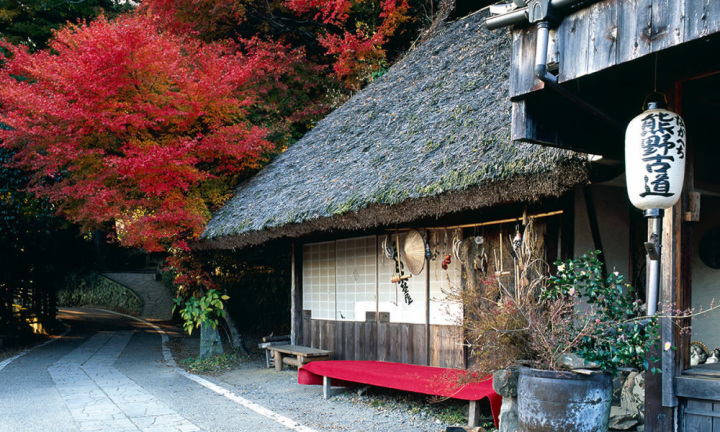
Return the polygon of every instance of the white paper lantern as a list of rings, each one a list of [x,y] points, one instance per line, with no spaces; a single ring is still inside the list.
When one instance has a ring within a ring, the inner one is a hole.
[[[677,114],[662,108],[657,108],[657,104],[649,103],[648,109],[631,121],[626,129],[625,150],[626,174],[628,195],[633,205],[641,210],[656,209],[666,209],[672,207],[680,198],[684,180],[686,145],[686,132],[683,119]]]

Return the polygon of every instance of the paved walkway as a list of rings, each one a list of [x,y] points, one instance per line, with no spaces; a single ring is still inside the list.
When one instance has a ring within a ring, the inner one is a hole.
[[[133,332],[126,331],[115,333],[98,333],[80,346],[53,364],[48,370],[70,413],[82,432],[102,431],[107,432],[129,432],[133,431],[154,432],[176,431],[183,432],[193,432],[201,430],[112,366],[116,361],[131,339]]]
[[[176,366],[167,344],[167,332],[178,334],[179,330],[163,323],[152,323],[114,312],[83,308],[62,308],[58,316],[73,329],[69,333],[37,348],[0,362],[0,432],[187,432],[191,431],[214,432],[437,432],[444,429],[440,422],[432,421],[399,407],[372,407],[369,402],[359,404],[342,397],[332,401],[324,400],[320,386],[302,386],[297,384],[297,372],[289,369],[278,372],[267,368],[259,357],[219,376],[203,377],[186,372]]]
[[[173,305],[172,298],[167,287],[163,283],[155,280],[155,272],[119,272],[115,273],[103,273],[103,276],[126,287],[135,293],[143,302],[140,318],[154,320],[169,320],[172,316],[172,309]]]

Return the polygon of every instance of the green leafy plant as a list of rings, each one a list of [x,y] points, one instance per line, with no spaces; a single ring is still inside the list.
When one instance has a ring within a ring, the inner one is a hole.
[[[604,371],[613,372],[622,367],[629,367],[639,369],[656,369],[649,364],[656,359],[646,357],[650,346],[660,340],[657,330],[657,316],[645,317],[645,304],[636,297],[635,289],[624,281],[624,277],[616,271],[605,276],[602,272],[602,264],[596,256],[601,252],[595,251],[572,260],[555,262],[558,270],[556,275],[549,278],[549,284],[541,294],[541,299],[549,305],[560,304],[567,313],[559,315],[564,319],[564,323],[550,322],[549,325],[561,325],[565,327],[568,345],[564,349],[577,355],[586,361],[594,363]]]
[[[229,300],[229,296],[221,294],[218,290],[210,289],[201,297],[190,297],[184,301],[184,308],[182,298],[179,297],[174,300],[173,312],[177,307],[183,307],[179,311],[180,315],[183,320],[183,324],[184,330],[191,334],[194,328],[197,328],[204,324],[216,329],[218,323],[218,319],[223,318],[225,311],[223,300]]]

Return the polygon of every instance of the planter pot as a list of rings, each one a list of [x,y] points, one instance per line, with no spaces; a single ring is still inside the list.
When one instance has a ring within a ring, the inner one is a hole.
[[[547,371],[521,367],[518,385],[518,412],[520,432],[607,432],[612,398],[612,376],[608,374],[583,375],[570,372]]]

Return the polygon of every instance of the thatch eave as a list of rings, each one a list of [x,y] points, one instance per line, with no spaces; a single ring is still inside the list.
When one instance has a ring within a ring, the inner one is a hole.
[[[395,205],[372,204],[360,210],[335,215],[331,217],[321,217],[297,223],[293,223],[200,240],[193,245],[193,249],[233,249],[259,245],[273,240],[302,238],[320,232],[369,230],[405,224],[409,226],[415,221],[429,217],[438,218],[451,213],[485,208],[501,204],[521,202],[530,203],[540,201],[545,198],[557,197],[579,184],[584,184],[589,182],[587,164],[578,160],[571,164],[565,164],[554,171],[525,176],[520,176],[481,187],[471,187],[464,190],[450,191],[439,195],[410,199]]]

